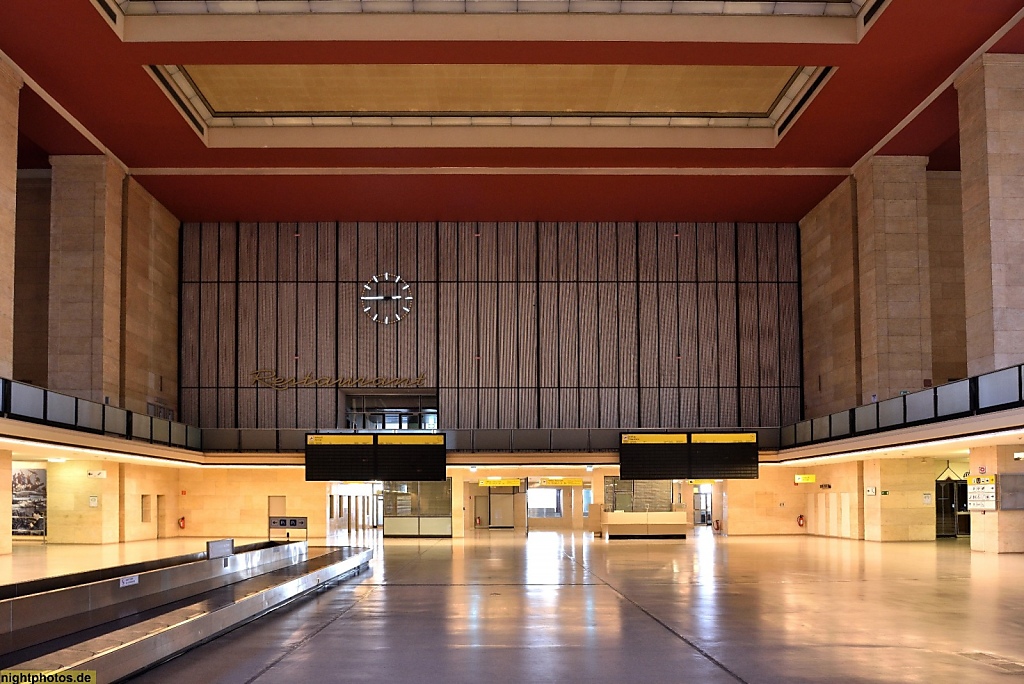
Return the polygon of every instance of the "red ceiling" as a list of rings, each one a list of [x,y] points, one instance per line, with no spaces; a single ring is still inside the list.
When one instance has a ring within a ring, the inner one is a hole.
[[[816,168],[849,167],[863,156],[1024,5],[1024,0],[891,0],[859,45],[638,43],[339,42],[122,44],[87,0],[50,0],[22,3],[0,23],[0,48],[130,168],[370,167],[497,167]],[[143,69],[144,64],[213,63],[308,63],[486,62],[825,65],[838,67],[834,75],[775,150],[634,149],[206,149]],[[140,176],[139,181],[183,220],[414,219],[560,219],[797,220],[839,182],[835,176],[574,176],[570,175],[478,176],[385,175],[375,176],[240,176]],[[956,168],[956,96],[950,88],[883,149],[884,153],[932,156],[932,168]],[[21,134],[48,154],[90,153],[93,147],[34,94],[22,96]],[[997,45],[996,51],[1024,53],[1024,30],[1019,25]]]

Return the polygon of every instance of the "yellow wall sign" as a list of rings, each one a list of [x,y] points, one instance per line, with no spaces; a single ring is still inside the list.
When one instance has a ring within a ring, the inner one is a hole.
[[[757,443],[757,433],[695,433],[691,435],[691,443]]]
[[[816,475],[812,474],[798,474],[794,476],[794,482],[798,484],[801,483],[816,483]]]
[[[306,443],[309,445],[373,445],[373,434],[360,435],[346,434],[308,434]]]
[[[996,482],[996,475],[986,475],[984,476],[973,476],[968,479],[968,485],[994,485]]]
[[[540,482],[540,486],[545,487],[560,487],[583,486],[583,478],[541,478]]]
[[[445,445],[445,436],[442,434],[414,434],[410,435],[388,434],[379,434],[377,440],[378,445]]]
[[[485,479],[479,481],[479,486],[492,487],[514,487],[521,486],[522,483],[520,479]]]
[[[621,444],[684,444],[688,443],[688,434],[679,434],[626,433],[621,435]]]

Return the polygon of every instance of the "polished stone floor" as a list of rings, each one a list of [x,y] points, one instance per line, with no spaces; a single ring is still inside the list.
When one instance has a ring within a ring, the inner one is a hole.
[[[532,532],[528,537],[507,532],[482,532],[462,540],[382,540],[370,535],[354,540],[374,547],[376,556],[370,572],[243,627],[136,678],[135,682],[271,683],[340,682],[567,682],[648,684],[670,682],[732,683],[871,682],[1024,682],[1024,556],[972,553],[967,540],[883,544],[807,537],[725,538],[703,534],[685,541],[604,540],[551,532]]]

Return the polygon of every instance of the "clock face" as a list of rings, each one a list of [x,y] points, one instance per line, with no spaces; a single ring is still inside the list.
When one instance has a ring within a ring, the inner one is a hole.
[[[413,297],[409,284],[402,279],[400,275],[385,272],[374,276],[362,286],[360,293],[360,307],[365,315],[375,322],[386,325],[400,321],[411,312]]]

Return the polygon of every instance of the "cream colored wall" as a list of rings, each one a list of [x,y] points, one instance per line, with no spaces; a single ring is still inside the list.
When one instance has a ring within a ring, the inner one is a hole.
[[[133,464],[120,464],[121,512],[122,521],[120,536],[120,541],[132,541],[179,536],[180,531],[177,525],[180,492],[179,485],[179,469],[166,467],[145,466]],[[151,521],[142,522],[142,495],[151,495]],[[162,496],[164,504],[164,515],[161,521],[158,515],[158,496]]]
[[[281,467],[277,468],[186,468],[179,472],[179,489],[187,492],[179,500],[179,514],[187,519],[183,536],[228,537],[262,537],[267,535],[268,521],[268,496],[286,496],[286,515],[308,517],[309,537],[325,537],[327,532],[327,502],[328,484],[321,482],[305,482],[303,468]]]
[[[815,474],[815,482],[796,485],[805,494],[806,526],[807,532],[812,535],[856,539],[863,539],[864,520],[863,497],[863,463],[858,461],[814,466],[810,468],[795,467],[790,474]]]
[[[466,521],[472,514],[472,509],[467,510],[466,505],[465,482],[460,478],[452,477],[452,533],[454,538],[465,537],[465,529]],[[461,501],[462,505],[458,505]]]
[[[865,541],[915,541],[935,539],[936,525],[934,497],[935,487],[935,462],[931,459],[910,458],[906,459],[869,459],[864,462],[864,486],[876,488],[876,495],[864,496]]]
[[[805,495],[793,482],[793,471],[788,468],[761,466],[758,480],[730,480],[723,483],[726,505],[725,509],[716,509],[713,495],[713,517],[723,519],[723,532],[731,536],[756,535],[801,534],[806,530],[797,525],[797,516],[804,513]]]
[[[120,502],[120,476],[118,464],[104,461],[75,461],[49,463],[47,467],[47,540],[52,543],[68,543],[89,544],[110,543],[119,542]],[[106,478],[88,478],[87,471],[105,471]],[[98,497],[96,507],[90,507],[89,502],[92,496]]]

